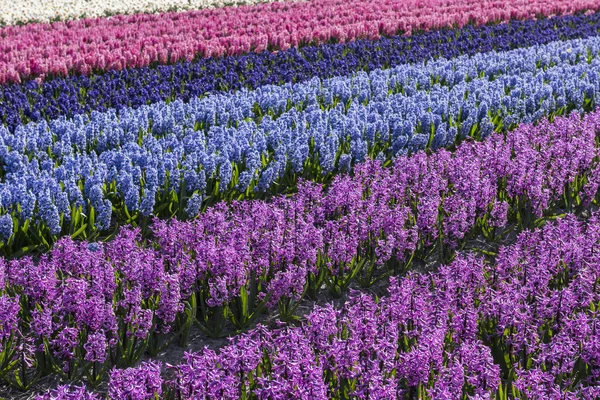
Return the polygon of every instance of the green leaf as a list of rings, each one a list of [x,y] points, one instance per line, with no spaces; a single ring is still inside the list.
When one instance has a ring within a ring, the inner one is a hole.
[[[72,240],[73,239],[76,239],[84,232],[87,227],[87,224],[83,224],[78,230],[71,235]]]

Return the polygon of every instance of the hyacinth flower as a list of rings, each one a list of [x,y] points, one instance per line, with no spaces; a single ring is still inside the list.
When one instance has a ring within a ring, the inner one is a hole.
[[[299,178],[329,184],[338,173],[351,171],[354,165],[368,158],[377,159],[387,166],[397,156],[454,146],[469,137],[483,141],[494,131],[507,131],[515,128],[519,122],[536,122],[546,115],[551,119],[574,110],[584,112],[593,109],[600,84],[596,73],[600,39],[591,38],[526,49],[441,60],[323,81],[316,79],[299,85],[267,86],[254,91],[210,96],[188,102],[159,103],[133,110],[114,111],[22,126],[12,133],[0,128],[3,182],[0,186],[1,212],[12,216],[13,235],[3,238],[3,252],[20,254],[38,246],[47,247],[60,235],[89,239],[110,235],[123,223],[145,228],[153,216],[186,219],[222,200],[258,198],[295,191]],[[9,232],[9,222],[3,220],[3,236]]]
[[[278,312],[282,320],[296,320],[294,310],[306,295],[317,295],[324,284],[334,296],[340,296],[353,281],[366,287],[388,276],[404,272],[414,260],[426,260],[437,253],[439,263],[447,263],[472,238],[498,228],[532,228],[568,211],[580,212],[590,202],[599,201],[598,186],[592,175],[598,168],[597,136],[600,114],[594,112],[583,119],[576,115],[524,126],[506,134],[495,133],[483,142],[464,142],[453,153],[443,150],[398,158],[389,169],[373,160],[357,167],[354,175],[338,176],[328,189],[310,182],[303,182],[294,196],[280,196],[268,201],[221,203],[192,221],[155,219],[150,242],[141,237],[141,228],[125,228],[108,243],[87,243],[64,238],[48,253],[36,259],[29,256],[0,262],[3,302],[16,305],[4,316],[8,330],[2,342],[15,356],[1,360],[5,375],[32,376],[55,373],[74,382],[84,377],[92,384],[98,384],[114,366],[120,368],[134,365],[144,353],[156,354],[172,339],[186,344],[192,326],[198,326],[206,335],[221,336],[229,330],[242,331],[251,327],[264,310]],[[352,373],[337,383],[346,387],[354,386]],[[522,221],[523,212],[534,213],[536,220]]]
[[[111,370],[109,385],[109,397],[116,399],[161,399],[162,389],[161,364],[150,361],[143,363],[138,367],[123,370],[115,369]]]
[[[20,307],[17,299],[2,294],[0,298],[0,319],[1,323],[0,332],[0,372],[0,376],[5,376],[7,372],[13,370],[19,362],[18,358],[17,349],[19,334],[18,328],[19,322],[19,315]],[[0,283],[5,287],[3,279]]]
[[[4,4],[0,5],[0,25],[5,26],[23,25],[30,23],[49,23],[59,21],[67,21],[87,18],[146,13],[176,12],[237,5],[251,5],[276,1],[274,0],[236,0],[231,2],[222,0],[173,0],[151,1],[136,0],[132,1],[120,0],[108,3],[101,0],[87,1],[70,1],[60,0],[53,3],[20,2],[11,6]]]
[[[283,316],[291,316],[306,289],[306,273],[317,273],[316,261],[322,245],[322,233],[316,225],[312,212],[320,194],[320,189],[308,187],[299,191],[294,203],[281,198],[272,203],[256,202],[244,202],[234,203],[231,208],[220,205],[208,210],[204,217],[195,224],[181,222],[156,220],[153,226],[153,240],[167,262],[186,276],[182,289],[185,294],[183,298],[192,297],[186,304],[186,316],[194,318],[206,334],[213,336],[220,335],[228,318],[237,329],[247,328],[267,307],[277,307]]]
[[[426,62],[430,59],[455,57],[493,51],[503,51],[560,41],[597,36],[600,29],[600,12],[522,21],[513,20],[505,24],[495,24],[487,26],[466,26],[459,29],[443,29],[373,40],[358,40],[348,43],[293,48],[275,53],[266,52],[216,58],[205,58],[192,62],[157,67],[132,68],[87,76],[76,76],[47,80],[39,84],[33,81],[17,85],[0,86],[0,119],[12,132],[17,126],[43,119],[49,121],[63,116],[70,117],[109,109],[138,108],[146,104],[180,99],[185,101],[208,94],[245,88],[251,90],[270,84],[295,83],[307,81],[316,76],[322,79],[349,75],[361,71],[369,72],[379,68],[387,69],[402,64]]]
[[[82,386],[66,385],[59,385],[56,389],[52,389],[46,393],[37,395],[35,400],[99,400],[102,398],[99,394],[91,392]]]
[[[598,319],[600,272],[597,268],[600,238],[600,221],[596,214],[584,223],[569,215],[540,229],[522,233],[514,244],[502,247],[496,256],[488,260],[464,253],[450,264],[430,273],[411,273],[402,278],[393,278],[385,296],[375,299],[370,295],[355,292],[339,310],[330,305],[315,307],[298,326],[258,327],[235,338],[218,351],[207,349],[194,353],[187,353],[184,361],[173,368],[168,379],[152,372],[157,367],[151,364],[112,373],[108,398],[132,389],[123,376],[138,377],[135,391],[143,397],[161,392],[164,399],[192,398],[355,399],[388,398],[424,399],[512,398],[595,399],[600,393],[597,383],[600,371]]]
[[[1,297],[6,306],[2,323],[4,328],[3,339],[11,338],[3,347],[2,376],[10,384],[24,390],[33,382],[31,378],[54,372],[70,382],[84,378],[89,385],[95,386],[103,380],[112,366],[124,367],[134,365],[144,352],[156,355],[158,338],[171,331],[176,315],[181,311],[179,284],[163,267],[157,266],[163,262],[155,252],[138,248],[139,231],[125,231],[112,242],[103,246],[93,243],[63,241],[50,252],[35,263],[28,257],[1,264],[6,281],[5,291],[8,297]],[[20,314],[20,322],[15,323],[14,313]],[[21,357],[27,357],[27,363],[22,362]],[[26,345],[27,350],[20,348]]]

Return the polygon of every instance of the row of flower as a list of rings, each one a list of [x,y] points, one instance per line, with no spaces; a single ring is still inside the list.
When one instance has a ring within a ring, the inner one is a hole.
[[[307,295],[314,298],[324,284],[334,296],[340,296],[354,282],[366,288],[386,277],[406,270],[416,260],[426,260],[435,255],[441,263],[449,260],[470,238],[480,235],[493,240],[510,223],[521,229],[542,223],[559,213],[578,210],[591,202],[596,203],[600,179],[599,149],[600,111],[582,118],[577,115],[533,126],[525,125],[507,135],[495,134],[485,142],[463,143],[453,154],[445,150],[398,159],[392,168],[382,168],[376,160],[357,168],[355,176],[339,176],[325,193],[318,184],[301,184],[297,195],[265,201],[250,201],[216,205],[193,221],[154,220],[150,243],[141,238],[139,229],[124,229],[106,244],[78,242],[65,237],[48,253],[36,259],[28,256],[10,260],[0,259],[0,375],[11,384],[24,390],[43,374],[56,373],[72,381],[84,377],[92,384],[98,384],[112,366],[122,367],[134,365],[145,352],[155,356],[167,342],[177,340],[184,345],[194,324],[209,336],[220,336],[228,325],[238,330],[249,328],[266,309],[277,311],[281,319],[292,319],[300,300]]]
[[[247,5],[277,1],[280,0],[15,0],[10,2],[6,1],[0,2],[0,25],[16,25],[35,22],[50,22],[84,18],[110,16],[116,14],[153,13],[171,11],[178,11],[219,7],[234,5]]]
[[[94,111],[104,112],[109,108],[121,109],[127,107],[137,108],[145,104],[181,99],[185,101],[213,92],[257,88],[264,85],[303,82],[315,77],[326,79],[338,76],[347,76],[362,70],[368,72],[378,68],[388,68],[410,63],[425,62],[432,58],[447,58],[493,51],[502,51],[545,44],[555,41],[597,36],[600,32],[600,12],[588,15],[565,16],[539,20],[513,21],[506,24],[438,30],[407,36],[358,41],[344,44],[328,44],[290,49],[276,53],[265,52],[218,58],[203,58],[198,61],[166,66],[135,68],[88,76],[72,76],[54,79],[39,83],[32,81],[19,85],[0,86],[0,119],[12,132],[16,126],[41,119],[52,120],[64,115],[68,117]]]
[[[131,16],[117,16],[107,19],[92,19],[63,23],[11,26],[0,29],[0,84],[35,78],[44,79],[48,76],[65,76],[72,72],[87,75],[97,71],[147,66],[156,63],[164,64],[204,57],[228,55],[269,50],[283,50],[305,44],[333,41],[345,42],[360,38],[376,39],[382,35],[390,36],[402,32],[409,33],[414,30],[459,26],[472,22],[478,25],[492,22],[531,18],[542,15],[558,15],[597,10],[600,6],[596,0],[555,0],[548,4],[546,0],[476,2],[469,0],[412,0],[399,3],[394,0],[371,1],[359,0],[314,0],[306,2],[261,4],[252,6],[228,7],[183,13],[151,14],[138,14]]]
[[[238,337],[218,352],[208,349],[186,355],[186,360],[172,368],[173,376],[163,380],[159,362],[144,363],[136,368],[111,372],[108,396],[112,399],[146,400],[155,398],[234,399],[440,399],[493,398],[503,400],[510,398],[543,399],[596,399],[600,397],[600,334],[598,314],[600,295],[596,288],[600,283],[600,222],[596,215],[584,224],[569,216],[541,229],[521,234],[516,243],[503,248],[491,262],[470,255],[461,256],[435,273],[409,275],[391,282],[386,296],[376,300],[369,295],[356,293],[339,311],[331,306],[315,307],[301,326],[260,327]],[[37,398],[41,400],[80,398],[97,399],[101,397],[80,388],[63,387]]]
[[[112,216],[120,223],[144,224],[148,216],[181,217],[194,216],[205,206],[224,200],[251,198],[294,190],[299,178],[328,183],[336,173],[350,170],[353,164],[371,157],[388,163],[398,155],[453,145],[467,137],[483,140],[494,131],[505,131],[516,127],[519,122],[534,122],[545,116],[553,117],[574,110],[582,112],[593,109],[600,88],[599,69],[600,38],[595,37],[500,53],[490,53],[381,70],[322,81],[316,78],[303,84],[261,87],[255,91],[213,95],[185,103],[179,101],[108,112],[17,127],[13,135],[0,126],[0,210],[3,222],[0,239],[9,240],[8,249],[49,243],[59,234],[88,237],[113,226]]]

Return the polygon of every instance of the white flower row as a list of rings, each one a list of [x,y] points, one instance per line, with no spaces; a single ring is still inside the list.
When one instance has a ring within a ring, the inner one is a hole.
[[[148,13],[171,11],[181,11],[197,9],[221,7],[233,5],[247,5],[272,2],[284,0],[0,0],[0,25],[14,25],[35,22],[45,22],[60,21],[92,17],[101,17],[119,14]]]

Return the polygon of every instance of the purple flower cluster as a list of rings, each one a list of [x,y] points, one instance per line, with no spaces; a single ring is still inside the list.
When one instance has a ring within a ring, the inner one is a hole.
[[[61,385],[57,387],[57,388],[36,397],[36,400],[99,400],[102,398],[100,396],[94,393],[89,391],[84,387],[80,387],[65,385]]]
[[[600,395],[600,338],[599,321],[600,292],[596,288],[600,283],[600,221],[596,215],[584,224],[571,216],[536,231],[523,233],[515,244],[502,248],[494,262],[488,263],[480,258],[462,255],[449,265],[431,274],[412,273],[401,279],[392,279],[388,296],[377,301],[365,294],[355,295],[340,311],[328,306],[315,308],[301,327],[268,330],[261,327],[237,338],[218,353],[209,350],[187,355],[186,361],[176,369],[176,379],[165,384],[176,394],[185,398],[201,398],[240,399],[252,394],[259,398],[284,399],[366,399],[421,398],[452,399],[465,398],[504,398],[501,393],[513,393],[514,397],[534,399],[595,399]]]
[[[17,355],[27,351],[27,368],[60,373],[71,379],[82,374],[97,380],[107,368],[133,365],[145,351],[151,354],[159,352],[161,333],[176,331],[184,343],[191,324],[195,323],[210,335],[220,335],[227,321],[239,330],[248,327],[265,309],[276,307],[282,317],[291,316],[304,294],[315,295],[324,284],[337,296],[355,280],[367,287],[388,274],[402,271],[415,258],[425,259],[434,246],[439,250],[441,262],[472,234],[494,235],[495,228],[511,221],[527,228],[529,214],[541,219],[553,213],[555,207],[569,210],[585,201],[595,201],[598,186],[593,179],[598,170],[597,134],[600,130],[600,111],[581,119],[578,115],[521,127],[508,135],[494,134],[486,142],[465,142],[453,153],[443,151],[398,158],[392,168],[383,168],[377,160],[360,165],[353,176],[339,176],[325,193],[319,184],[302,183],[296,196],[219,205],[191,222],[155,220],[151,244],[141,240],[139,229],[123,229],[115,239],[102,245],[62,239],[53,250],[34,261],[31,257],[0,261],[1,308],[1,346],[20,346]],[[8,363],[8,370],[21,364]]]
[[[179,286],[165,266],[160,254],[150,249],[139,247],[139,230],[127,230],[114,240],[100,247],[64,239],[49,253],[42,256],[35,262],[29,257],[11,260],[0,260],[0,274],[3,278],[0,319],[0,345],[16,351],[12,356],[18,360],[22,352],[15,345],[23,338],[32,344],[28,354],[37,356],[27,365],[6,363],[5,368],[24,368],[46,373],[58,373],[66,379],[77,379],[85,374],[90,381],[102,379],[104,373],[110,365],[131,366],[144,351],[151,351],[148,344],[152,338],[160,333],[169,331],[182,307],[179,295]]]
[[[284,325],[271,329],[261,326],[235,338],[218,352],[209,349],[187,354],[184,362],[173,368],[170,379],[161,379],[157,364],[143,364],[136,368],[113,372],[110,383],[110,399],[149,399],[162,388],[165,398],[224,399],[262,398],[275,399],[410,399],[419,398],[452,399],[467,398],[476,399],[509,398],[544,399],[597,399],[600,393],[600,335],[598,310],[600,303],[600,220],[596,214],[586,222],[578,221],[572,214],[539,230],[523,232],[515,244],[503,247],[492,262],[463,253],[450,264],[432,273],[412,273],[402,278],[392,278],[387,295],[379,299],[357,292],[339,310],[330,305],[316,307],[297,328]]]
[[[115,368],[111,372],[109,386],[109,397],[112,399],[130,399],[132,400],[153,399],[162,394],[161,364],[153,362],[146,362],[135,368],[126,369],[120,370]]]

